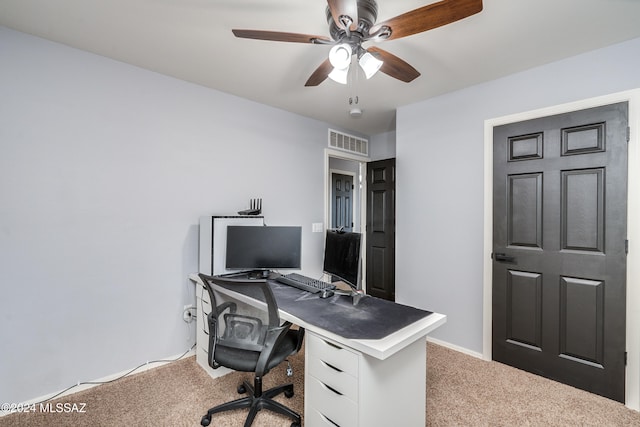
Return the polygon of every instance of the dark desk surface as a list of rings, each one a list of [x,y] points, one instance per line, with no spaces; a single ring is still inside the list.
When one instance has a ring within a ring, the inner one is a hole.
[[[432,314],[431,312],[369,296],[362,297],[358,305],[354,306],[351,297],[337,294],[325,299],[321,299],[318,294],[313,294],[272,280],[268,281],[280,309],[308,323],[348,339],[357,339],[374,340],[383,338],[415,322]],[[235,292],[233,284],[218,284]],[[262,294],[249,295],[259,300],[263,300]]]

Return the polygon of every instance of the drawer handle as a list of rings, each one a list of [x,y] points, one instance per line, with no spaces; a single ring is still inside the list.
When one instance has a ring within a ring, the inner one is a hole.
[[[343,348],[333,343],[326,341],[325,342],[326,344],[337,349],[342,350]]]
[[[326,362],[322,361],[323,364],[332,369],[338,372],[342,372],[344,371]]]
[[[323,414],[320,414],[322,417],[323,418],[330,423],[338,427],[340,427],[339,424],[336,423],[332,420]]]
[[[324,386],[331,391],[338,395],[342,396],[343,394],[337,390],[331,387],[326,384],[323,383]]]

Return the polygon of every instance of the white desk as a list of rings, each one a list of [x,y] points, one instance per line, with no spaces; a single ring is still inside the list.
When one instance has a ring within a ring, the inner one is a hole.
[[[282,320],[286,320],[306,329],[305,358],[305,387],[304,418],[305,426],[349,427],[354,426],[370,427],[398,425],[423,427],[425,423],[426,397],[426,335],[446,322],[446,315],[433,313],[400,329],[381,339],[347,339],[328,330],[318,327],[280,308],[279,313]],[[223,288],[215,289],[228,297],[266,311],[266,304],[245,295]],[[190,279],[204,288],[197,274],[191,274]],[[205,368],[209,372],[206,355],[198,363],[204,360]],[[205,317],[199,312],[198,321]],[[207,343],[201,343],[206,349]]]

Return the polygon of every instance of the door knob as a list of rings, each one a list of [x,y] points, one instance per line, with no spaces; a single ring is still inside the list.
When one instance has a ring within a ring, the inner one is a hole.
[[[512,256],[510,256],[504,253],[493,253],[492,256],[494,260],[499,262],[514,263],[516,262],[516,258]]]

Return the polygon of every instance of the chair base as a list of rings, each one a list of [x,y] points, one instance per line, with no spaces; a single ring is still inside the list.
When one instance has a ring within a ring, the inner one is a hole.
[[[229,402],[219,405],[208,410],[206,415],[201,419],[201,426],[208,426],[211,422],[211,418],[213,414],[230,410],[250,408],[245,422],[244,427],[250,427],[258,412],[263,409],[267,409],[272,411],[289,417],[293,419],[292,427],[301,427],[301,418],[299,414],[278,402],[272,399],[279,394],[284,393],[285,397],[290,398],[294,395],[293,384],[285,384],[262,392],[261,388],[261,379],[256,377],[255,380],[255,387],[245,381],[238,388],[238,393],[247,393],[248,396]]]

